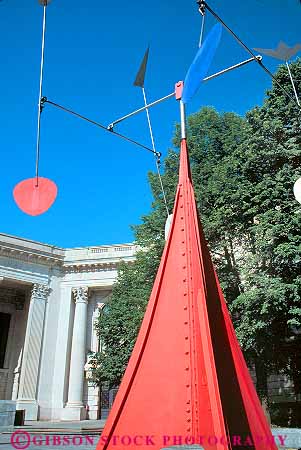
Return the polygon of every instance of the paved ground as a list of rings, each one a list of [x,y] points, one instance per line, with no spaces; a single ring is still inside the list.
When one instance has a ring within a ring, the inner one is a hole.
[[[73,421],[55,422],[45,422],[41,421],[29,422],[25,422],[24,426],[19,428],[29,430],[46,430],[46,429],[51,431],[55,429],[64,430],[83,430],[81,431],[90,430],[102,430],[105,424],[105,420],[84,420],[80,421],[71,422]]]

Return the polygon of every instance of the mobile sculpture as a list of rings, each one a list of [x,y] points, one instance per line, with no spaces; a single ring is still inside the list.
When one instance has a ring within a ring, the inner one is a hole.
[[[46,103],[58,108],[151,152],[155,156],[158,168],[160,155],[155,146],[149,112],[150,108],[169,98],[175,97],[180,107],[181,141],[179,178],[170,228],[159,268],[138,337],[111,411],[96,450],[110,450],[141,447],[159,450],[165,447],[198,444],[205,449],[222,450],[250,448],[258,450],[277,450],[276,446],[240,348],[210,255],[197,210],[190,170],[186,136],[186,120],[185,107],[202,83],[254,61],[274,79],[273,75],[263,63],[261,56],[255,55],[209,6],[206,2],[201,0],[197,2],[204,21],[205,12],[209,11],[218,21],[201,44],[183,82],[177,83],[172,93],[148,105],[144,85],[144,80],[148,54],[147,50],[134,84],[143,89],[144,106],[112,122],[109,126],[105,126],[42,96],[43,67],[47,0],[40,0],[44,8],[41,70],[39,98],[36,170],[36,176],[17,185],[14,192],[16,202],[27,214],[36,215],[48,209],[56,198],[56,186],[51,180],[40,178],[39,171],[41,113]],[[226,28],[252,57],[247,60],[209,76],[207,74],[221,37],[222,27]],[[116,124],[143,111],[147,112],[152,148],[140,143],[115,131]],[[299,114],[299,102],[275,79],[282,91],[295,103]]]
[[[110,125],[106,126],[72,110],[52,101],[43,95],[44,60],[45,52],[46,20],[47,8],[51,0],[38,0],[43,7],[43,18],[40,74],[37,125],[36,160],[35,176],[22,181],[15,186],[13,194],[15,201],[20,209],[27,214],[34,216],[42,214],[50,208],[56,199],[58,189],[54,181],[40,176],[39,171],[40,156],[41,120],[42,112],[46,103],[64,111],[90,123],[113,135],[126,140],[139,147],[150,152],[154,155],[167,216],[170,216],[160,172],[160,161],[161,153],[156,149],[150,117],[149,109],[170,98],[175,98],[175,91],[155,101],[148,104],[144,84],[145,73],[149,51],[149,47],[145,54],[134,84],[142,89],[144,106],[114,121]],[[299,114],[301,109],[299,100],[288,62],[289,58],[301,48],[299,43],[291,49],[281,42],[273,55],[269,49],[260,49],[264,53],[285,60],[293,87],[295,98],[284,88],[263,63],[261,55],[256,55],[227,25],[211,8],[205,1],[198,0],[199,10],[203,18],[202,25],[199,51],[186,76],[190,77],[190,71],[194,74],[193,78],[184,84],[184,101],[188,101],[194,94],[202,82],[208,81],[254,61],[258,63],[263,70],[271,76],[288,98],[296,104]],[[210,12],[217,20],[239,43],[249,54],[250,58],[207,77],[207,75],[205,55],[208,62],[217,49],[214,45],[217,35],[221,29],[216,26],[207,37],[206,41],[202,46],[205,14],[206,10]],[[146,111],[152,146],[152,148],[118,132],[114,129],[117,124],[143,111]],[[299,191],[300,179],[294,187],[294,192]],[[300,194],[296,199],[300,202]]]

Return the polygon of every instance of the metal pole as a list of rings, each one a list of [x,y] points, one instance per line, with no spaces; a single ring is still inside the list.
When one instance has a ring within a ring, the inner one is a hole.
[[[297,103],[298,103],[299,107],[301,106],[300,103],[296,89],[295,85],[291,72],[288,62],[287,60],[286,63],[286,64],[290,78],[291,82],[293,88]]]
[[[261,55],[257,55],[255,58],[253,57],[242,62],[225,69],[221,71],[211,75],[203,79],[203,81],[208,81],[223,74],[245,65],[256,60],[262,61],[262,57]]]
[[[141,112],[146,110],[151,107],[156,105],[168,99],[173,97],[175,94],[175,92],[172,93],[153,102],[130,113],[112,122],[108,127],[108,129],[112,129],[114,126],[122,121],[131,117]]]
[[[186,110],[185,105],[181,99],[180,101],[180,115],[181,133],[181,139],[186,139]]]
[[[146,96],[145,89],[146,88],[142,87],[143,96],[144,100],[144,103],[146,108],[146,112],[149,129],[152,145],[154,152],[156,152],[155,144],[154,139],[153,132],[151,124],[150,116],[148,107],[147,106],[147,100]]]
[[[39,172],[40,147],[41,116],[42,108],[41,100],[42,98],[43,80],[44,64],[45,44],[46,22],[46,15],[47,1],[45,1],[43,8],[43,21],[42,40],[41,59],[40,72],[39,95],[38,109],[37,132],[36,155],[36,187],[38,186]]]
[[[162,193],[165,206],[167,212],[167,216],[169,216],[169,211],[168,206],[162,179],[160,172],[160,168],[157,155],[152,127],[151,122],[150,116],[148,107],[147,109],[146,107],[146,112],[149,129],[152,145],[153,150],[156,158],[156,165],[157,171]],[[145,107],[147,105],[147,101],[145,89],[143,86],[142,89]]]
[[[131,117],[152,107],[170,98],[174,97],[175,93],[176,92],[173,92],[164,97],[163,97],[136,110],[112,122],[108,127],[108,129],[113,129],[115,125]],[[256,56],[242,62],[225,69],[221,71],[211,75],[203,79],[203,81],[208,81],[216,77],[247,64],[251,62],[256,60],[260,61],[262,60],[262,56],[260,54]]]
[[[201,47],[203,41],[203,37],[205,25],[205,9],[203,13],[200,11],[201,15],[202,15],[202,19],[201,30],[199,42],[199,47]]]

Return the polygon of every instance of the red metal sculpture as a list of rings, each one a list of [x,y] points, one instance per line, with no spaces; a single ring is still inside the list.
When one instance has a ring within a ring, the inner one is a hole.
[[[96,450],[108,450],[130,448],[151,448],[155,450],[177,444],[199,443],[206,449],[222,450],[233,448],[239,449],[248,446],[257,450],[277,449],[236,337],[222,292],[213,266],[197,211],[189,164],[185,133],[185,108],[181,101],[182,113],[182,133],[179,181],[175,201],[172,223],[160,265],[142,325],[131,358]]]

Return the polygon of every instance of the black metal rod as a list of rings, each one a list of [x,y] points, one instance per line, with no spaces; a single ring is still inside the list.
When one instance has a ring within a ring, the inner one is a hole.
[[[53,106],[64,111],[81,119],[102,129],[107,132],[117,136],[123,139],[144,149],[154,154],[155,156],[160,157],[161,153],[155,151],[141,143],[130,138],[122,134],[118,133],[113,130],[110,130],[105,126],[76,112],[61,105],[51,101],[44,97],[43,99],[43,103],[48,103]]]

